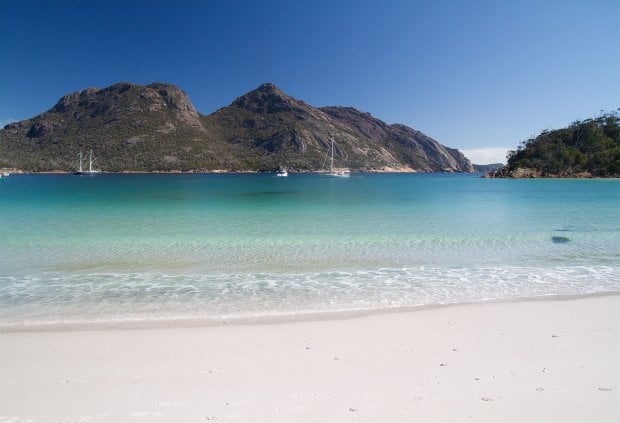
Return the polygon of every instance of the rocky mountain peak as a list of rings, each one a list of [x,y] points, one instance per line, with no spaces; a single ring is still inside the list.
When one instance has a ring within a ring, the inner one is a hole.
[[[271,114],[294,109],[298,109],[303,103],[287,94],[273,83],[263,83],[256,89],[247,93],[242,96],[237,98],[230,106],[240,108],[257,113],[267,113]]]
[[[270,82],[267,82],[262,84],[255,90],[266,93],[270,93],[281,97],[288,97],[288,95],[282,90],[274,84]]]
[[[136,84],[129,82],[119,82],[102,89],[96,88],[91,88],[63,96],[49,112],[54,113],[72,113],[74,117],[88,116],[92,118],[99,116],[108,116],[112,119],[120,119],[123,115],[127,116],[136,113],[148,112],[155,113],[167,110],[180,120],[198,129],[203,127],[198,114],[186,93],[175,85],[156,82],[146,86]],[[41,133],[41,131],[36,131],[32,133]]]
[[[157,92],[164,100],[167,108],[171,110],[178,118],[196,128],[203,128],[198,114],[187,94],[180,88],[173,84],[166,84],[157,82],[151,84],[146,87]]]

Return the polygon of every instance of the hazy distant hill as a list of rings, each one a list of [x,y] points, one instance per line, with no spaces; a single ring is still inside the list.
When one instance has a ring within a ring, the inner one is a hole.
[[[484,173],[497,170],[503,168],[505,164],[501,163],[496,163],[492,164],[472,164],[473,167],[476,173],[477,172]]]
[[[565,128],[549,131],[543,131],[538,137],[523,142],[516,151],[510,153],[507,165],[488,176],[506,177],[620,177],[620,119],[614,114],[576,122]]]
[[[36,117],[7,125],[0,132],[0,167],[13,167],[31,171],[68,170],[73,169],[79,151],[93,149],[98,159],[97,166],[106,171],[197,171],[224,170],[236,171],[273,170],[283,165],[292,170],[321,170],[331,142],[335,141],[335,161],[337,166],[360,170],[474,171],[471,163],[457,150],[445,147],[423,133],[402,125],[389,125],[363,112],[348,107],[332,107],[316,108],[288,95],[272,84],[266,84],[236,99],[232,104],[206,116],[198,113],[185,93],[175,85],[156,83],[145,86],[128,83],[118,83],[104,89],[91,88],[62,97],[52,109]]]

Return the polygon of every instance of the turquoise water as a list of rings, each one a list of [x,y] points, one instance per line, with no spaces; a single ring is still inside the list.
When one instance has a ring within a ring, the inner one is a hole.
[[[176,321],[218,322],[224,320],[293,316],[315,313],[381,309],[553,295],[565,296],[620,291],[620,180],[498,180],[463,174],[369,174],[343,179],[331,179],[309,174],[279,178],[265,174],[213,175],[180,175],[12,175],[0,183],[0,324],[1,328]]]

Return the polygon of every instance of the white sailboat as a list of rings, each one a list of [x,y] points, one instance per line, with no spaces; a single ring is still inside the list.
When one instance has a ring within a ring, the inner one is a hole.
[[[331,143],[331,158],[330,171],[326,173],[323,174],[324,177],[336,177],[340,178],[345,177],[350,177],[350,173],[348,169],[346,170],[335,170],[334,167],[334,141],[332,138]]]
[[[73,174],[80,175],[89,175],[101,173],[101,170],[93,169],[93,164],[96,159],[93,159],[93,153],[91,148],[89,155],[89,166],[88,170],[84,170],[83,167],[83,155],[81,150],[79,153],[79,165],[78,170]]]
[[[288,176],[288,172],[286,168],[282,167],[281,168],[276,174],[277,177],[286,177]]]

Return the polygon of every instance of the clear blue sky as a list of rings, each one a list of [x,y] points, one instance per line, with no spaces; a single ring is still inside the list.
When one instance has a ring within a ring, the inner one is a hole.
[[[0,123],[31,117],[50,108],[64,94],[93,86],[103,87],[119,81],[176,83],[187,92],[200,112],[206,114],[230,103],[236,97],[268,80],[312,105],[350,105],[369,112],[390,123],[401,122],[422,131],[446,145],[466,150],[497,147],[510,148],[544,129],[560,127],[577,119],[620,108],[620,0],[416,1],[158,1],[72,0],[54,1],[0,0]]]

